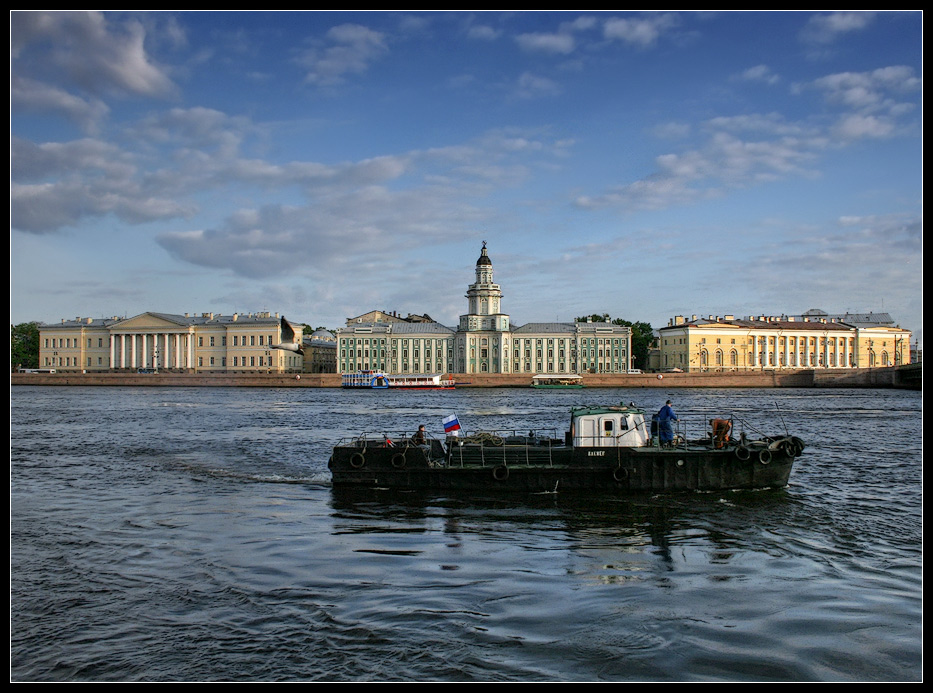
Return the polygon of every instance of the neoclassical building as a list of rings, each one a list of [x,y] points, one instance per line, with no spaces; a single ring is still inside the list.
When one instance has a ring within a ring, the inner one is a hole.
[[[303,348],[303,370],[307,373],[336,373],[336,358],[337,344],[336,337],[330,330],[319,328],[309,335],[305,335],[302,340]]]
[[[384,316],[374,321],[364,321],[364,316],[348,319],[346,326],[338,331],[338,370],[343,374],[361,370],[379,370],[392,374],[436,373],[494,374],[593,373],[625,373],[631,366],[631,331],[629,327],[600,322],[572,323],[531,323],[521,326],[512,325],[508,314],[503,312],[501,287],[494,281],[493,264],[484,242],[475,267],[475,281],[466,287],[467,312],[461,316],[456,328],[421,319],[398,319],[397,314],[371,310],[365,317]]]
[[[267,312],[225,315],[206,313],[196,316],[148,312],[129,318],[78,318],[53,325],[40,325],[40,367],[66,371],[125,371],[152,370],[186,372],[302,372],[303,360],[300,351],[280,349],[282,344],[300,344],[302,326],[293,326],[282,317]]]
[[[866,320],[855,314],[847,316],[831,316],[821,311],[812,311],[799,316],[755,316],[742,319],[729,315],[704,318],[676,316],[667,326],[659,329],[659,362],[655,365],[661,369],[679,368],[684,371],[745,371],[750,370],[871,368],[906,364],[910,362],[910,331],[893,325],[893,321]]]

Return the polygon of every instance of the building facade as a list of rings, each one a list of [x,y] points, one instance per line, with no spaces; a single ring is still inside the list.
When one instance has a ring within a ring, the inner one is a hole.
[[[304,361],[303,368],[304,372],[320,374],[337,372],[337,364],[336,357],[337,345],[336,336],[327,329],[319,328],[309,335],[305,335],[302,340]]]
[[[501,287],[495,282],[493,265],[484,242],[475,267],[475,281],[466,287],[467,313],[461,315],[456,329],[431,321],[406,319],[396,320],[396,314],[374,311],[347,321],[347,326],[338,331],[338,370],[343,374],[361,370],[378,370],[391,374],[438,373],[484,374],[595,373],[625,373],[631,366],[631,331],[629,327],[600,322],[574,323],[530,323],[523,326],[512,325],[509,315],[503,312]],[[378,315],[378,320],[366,322],[364,318]]]
[[[285,373],[302,371],[303,359],[300,353],[275,348],[283,342],[283,335],[302,334],[283,318],[266,312],[225,316],[211,313],[194,316],[148,312],[131,318],[79,318],[54,325],[40,325],[40,367],[74,372],[135,371],[144,370],[186,372],[262,372]]]
[[[910,331],[890,324],[862,321],[851,324],[825,314],[819,316],[805,314],[801,316],[761,316],[738,319],[731,315],[702,318],[677,316],[665,327],[659,329],[659,361],[655,364],[660,370],[679,369],[687,372],[700,371],[740,371],[774,369],[834,369],[884,367],[910,363]]]

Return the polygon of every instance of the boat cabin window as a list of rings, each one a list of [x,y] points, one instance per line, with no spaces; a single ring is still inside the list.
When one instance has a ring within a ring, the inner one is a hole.
[[[606,435],[610,435],[612,433],[613,429],[613,421],[611,420],[605,420],[604,423],[604,431]]]

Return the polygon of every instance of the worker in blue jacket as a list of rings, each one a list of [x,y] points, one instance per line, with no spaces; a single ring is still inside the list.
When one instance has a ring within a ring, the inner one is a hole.
[[[667,400],[665,405],[661,408],[657,415],[660,442],[662,446],[669,445],[672,443],[674,436],[672,422],[678,419],[671,405],[671,400]]]

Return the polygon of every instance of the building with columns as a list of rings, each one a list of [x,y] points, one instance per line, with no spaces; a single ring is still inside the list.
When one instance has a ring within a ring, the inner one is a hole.
[[[704,318],[676,316],[667,326],[659,329],[659,361],[656,365],[662,370],[676,368],[686,371],[746,371],[751,370],[871,368],[906,364],[910,362],[910,331],[893,325],[893,321],[843,320],[841,316],[830,316],[820,311],[811,311],[800,316],[755,316],[742,319],[729,315]]]
[[[458,327],[447,327],[433,321],[394,320],[389,318],[366,322],[363,317],[348,319],[346,327],[338,331],[338,369],[342,374],[363,370],[379,370],[390,374],[451,373],[475,374],[624,373],[631,367],[631,328],[604,322],[570,323],[531,323],[521,326],[512,325],[509,314],[503,312],[501,286],[494,281],[493,264],[484,241],[475,266],[475,281],[466,287],[467,312],[460,316]],[[381,315],[394,317],[398,314],[372,311],[365,316]]]
[[[86,371],[90,372],[151,370],[201,373],[214,372],[265,372],[282,373],[302,371],[303,359],[301,353],[273,348],[283,342],[301,338],[301,327],[293,326],[282,317],[267,312],[226,315],[207,313],[196,316],[149,312],[130,318],[79,318],[54,325],[40,325],[40,367],[66,371]]]

